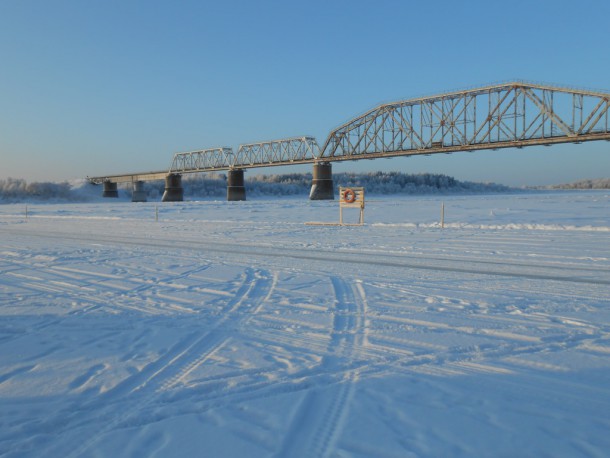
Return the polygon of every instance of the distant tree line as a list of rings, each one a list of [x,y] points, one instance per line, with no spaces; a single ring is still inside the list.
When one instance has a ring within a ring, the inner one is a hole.
[[[51,182],[35,182],[27,183],[26,180],[20,179],[9,178],[0,180],[0,201],[19,201],[24,199],[45,200],[58,200],[65,201],[78,200],[78,192],[75,191],[70,183],[66,182],[57,183]]]
[[[574,189],[610,189],[610,178],[601,178],[599,179],[587,180],[583,180],[572,183],[565,184],[553,185],[546,187],[549,189],[567,189],[565,190]]]
[[[465,194],[510,192],[516,189],[493,183],[476,183],[456,180],[452,177],[440,174],[407,174],[400,172],[371,172],[369,173],[337,173],[333,175],[333,181],[336,188],[340,186],[364,186],[368,195],[411,195],[461,193]],[[80,202],[101,199],[101,186],[94,186],[83,180],[76,182],[33,182],[29,183],[22,179],[9,178],[0,180],[0,203],[17,202],[28,200],[63,202],[67,201]],[[256,175],[246,176],[246,191],[248,197],[265,196],[308,196],[312,181],[312,173],[293,173],[277,175]],[[225,199],[226,195],[227,177],[222,173],[183,175],[184,196],[190,200],[204,198]],[[582,180],[576,183],[553,186],[544,189],[610,189],[610,179]],[[164,182],[146,182],[144,188],[150,200],[159,200],[164,192]],[[130,185],[125,185],[120,189],[123,195],[128,196],[131,192]]]
[[[461,182],[452,177],[439,174],[407,174],[399,172],[372,172],[368,173],[333,173],[333,181],[335,188],[342,186],[360,186],[365,187],[368,194],[384,195],[399,194],[475,193],[495,193],[512,191],[510,187],[491,183],[483,183]],[[277,175],[254,175],[246,178],[245,187],[248,196],[283,196],[300,195],[307,196],[310,192],[312,181],[312,173],[294,173]],[[222,198],[226,196],[226,176],[222,174],[206,174],[208,175],[183,176],[184,195],[189,198],[204,197]],[[148,194],[152,197],[163,193],[163,184],[152,184],[147,184]]]

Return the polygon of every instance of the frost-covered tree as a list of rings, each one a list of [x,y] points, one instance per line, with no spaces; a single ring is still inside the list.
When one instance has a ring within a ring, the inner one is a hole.
[[[602,178],[596,179],[583,180],[571,183],[550,186],[549,189],[610,189],[610,178]]]
[[[509,187],[491,183],[481,183],[461,182],[452,177],[439,174],[407,174],[400,172],[370,172],[368,173],[337,173],[333,175],[333,181],[336,188],[340,186],[361,186],[366,188],[367,194],[371,195],[475,193],[494,193],[512,191]],[[90,185],[85,179],[76,184],[41,182],[28,183],[24,180],[10,178],[0,181],[0,202],[15,202],[29,200],[51,200],[81,202],[101,197],[101,187]],[[253,175],[246,177],[245,184],[247,195],[251,197],[266,196],[302,196],[306,198],[309,194],[312,181],[312,173],[292,173],[272,175]],[[227,176],[223,173],[183,175],[184,197],[189,200],[204,199],[226,199],[227,189]],[[159,200],[164,193],[164,182],[146,182],[143,187],[150,201]],[[120,185],[122,196],[129,196],[131,192],[131,183]],[[595,180],[591,187],[607,184],[610,180]]]

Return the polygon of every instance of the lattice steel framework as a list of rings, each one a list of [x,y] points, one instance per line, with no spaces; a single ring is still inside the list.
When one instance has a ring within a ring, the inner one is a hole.
[[[176,153],[173,158],[169,173],[201,172],[219,170],[225,170],[231,167],[234,161],[234,156],[232,148],[225,147],[188,152]]]
[[[241,145],[240,146],[232,166],[240,168],[269,166],[276,165],[285,165],[301,163],[310,163],[314,162],[315,158],[320,155],[320,150],[315,138],[306,136]]]
[[[321,152],[315,138],[306,136],[240,145],[236,154],[230,147],[214,148],[198,151],[175,153],[169,172],[172,173],[184,173],[209,171],[293,164],[298,163],[312,163]]]
[[[333,161],[465,151],[560,143],[610,139],[609,122],[610,94],[516,82],[381,105],[339,127],[329,134],[318,160]]]
[[[321,151],[314,137],[305,136],[241,145],[235,154],[231,148],[216,148],[175,154],[168,173],[186,173],[310,163],[443,153],[539,145],[598,140],[610,140],[609,120],[610,94],[601,92],[549,86],[519,81],[381,105],[333,130]],[[167,171],[94,177],[88,178],[92,183],[139,181],[163,179]]]

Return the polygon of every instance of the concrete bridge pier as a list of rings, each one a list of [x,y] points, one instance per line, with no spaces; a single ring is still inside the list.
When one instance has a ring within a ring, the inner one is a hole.
[[[132,198],[132,202],[145,202],[147,201],[147,197],[146,193],[144,189],[144,182],[142,181],[134,181],[133,184]]]
[[[244,182],[244,169],[231,169],[228,171],[227,188],[227,201],[246,201],[246,192]]]
[[[162,197],[162,202],[179,202],[183,201],[183,194],[182,177],[180,174],[176,174],[170,173],[165,178],[165,189],[164,193]]]
[[[104,181],[103,184],[103,192],[102,196],[104,197],[113,198],[118,198],[118,190],[117,183],[108,181]]]
[[[312,200],[334,200],[334,192],[332,174],[332,164],[329,162],[316,162],[313,166],[313,174],[312,185],[309,198]]]

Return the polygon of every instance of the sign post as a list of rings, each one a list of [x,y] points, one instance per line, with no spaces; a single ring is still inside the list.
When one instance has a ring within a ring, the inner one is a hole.
[[[364,187],[339,187],[340,203],[339,225],[344,225],[343,220],[343,208],[360,208],[360,213],[358,225],[364,225],[364,208],[365,206]]]

